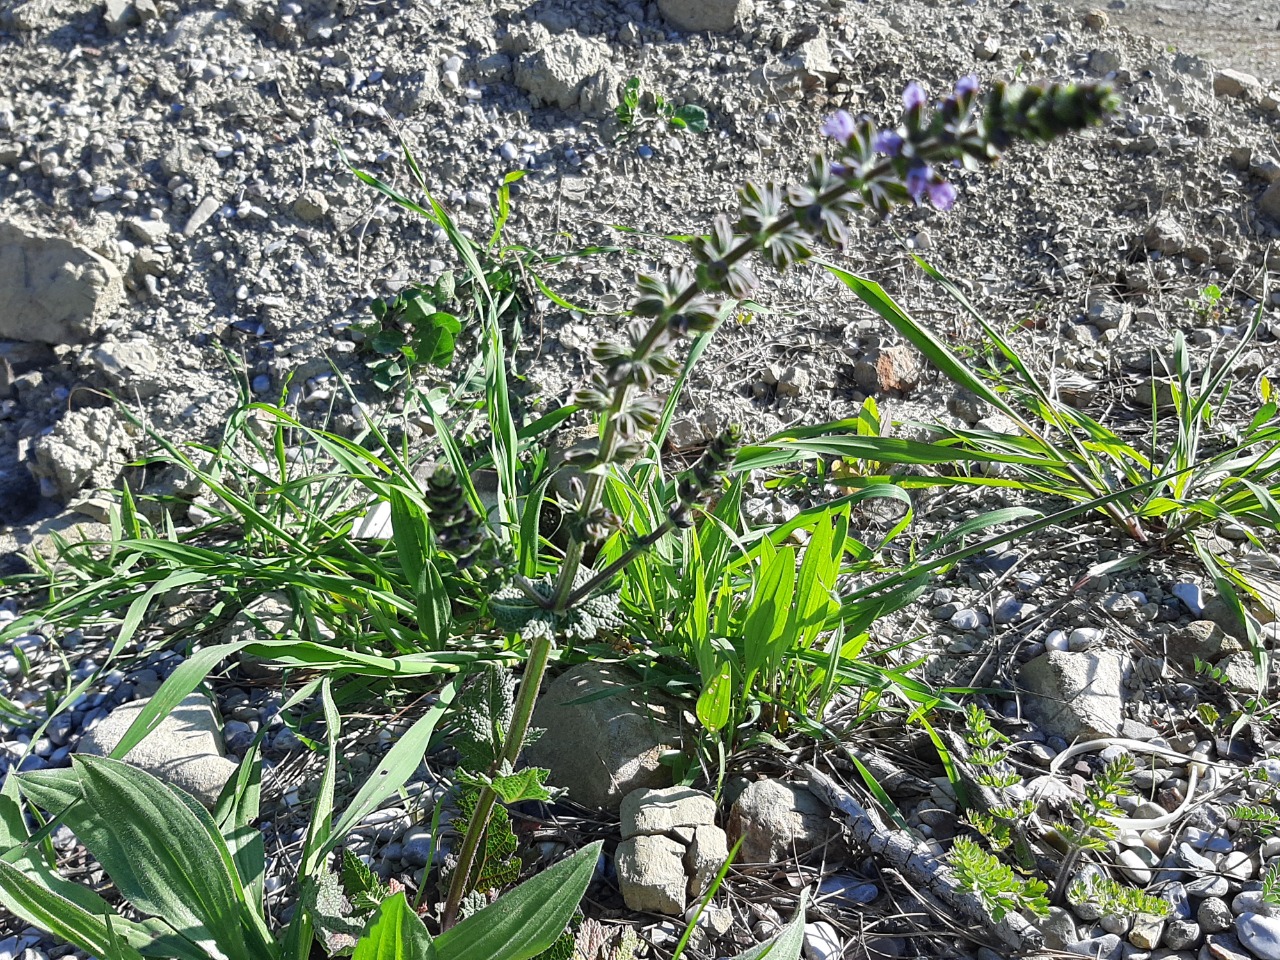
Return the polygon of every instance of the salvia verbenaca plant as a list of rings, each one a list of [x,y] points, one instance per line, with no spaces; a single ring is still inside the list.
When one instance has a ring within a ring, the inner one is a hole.
[[[721,298],[744,299],[758,284],[749,258],[758,253],[780,271],[809,259],[821,243],[843,249],[850,239],[846,219],[860,210],[887,217],[896,205],[928,203],[948,211],[958,199],[955,187],[941,174],[946,164],[971,169],[996,161],[1004,150],[1020,140],[1041,144],[1098,122],[1117,102],[1110,87],[1103,85],[1011,85],[999,82],[981,99],[977,77],[964,77],[949,96],[934,104],[918,82],[905,87],[901,123],[882,129],[869,118],[838,111],[820,129],[836,146],[811,158],[804,182],[787,186],[750,180],[742,187],[737,220],[723,213],[714,219],[710,233],[690,245],[697,264],[639,276],[623,340],[597,343],[592,352],[598,369],[573,399],[580,408],[599,417],[599,440],[572,459],[586,480],[575,484],[573,502],[566,504],[570,537],[560,567],[551,581],[538,585],[518,575],[511,582],[525,602],[513,605],[514,590],[498,595],[499,616],[521,618],[531,626],[527,664],[507,746],[522,742],[556,634],[559,628],[588,629],[570,611],[605,594],[609,580],[641,551],[672,530],[691,524],[694,510],[713,497],[735,454],[740,434],[732,427],[713,440],[697,465],[680,482],[677,501],[665,523],[630,546],[620,558],[597,573],[582,573],[586,551],[618,526],[602,503],[609,470],[641,453],[663,410],[662,400],[652,392],[659,378],[677,373],[680,365],[675,349],[681,341],[714,330],[731,305]],[[455,921],[496,793],[485,788],[470,819],[441,920],[446,929]]]

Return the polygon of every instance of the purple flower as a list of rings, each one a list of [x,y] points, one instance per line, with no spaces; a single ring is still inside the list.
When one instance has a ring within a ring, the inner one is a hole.
[[[923,162],[910,167],[905,180],[905,185],[908,192],[913,199],[918,202],[922,199],[929,188],[931,176],[929,168]]]
[[[905,109],[909,111],[918,108],[923,108],[926,104],[928,99],[927,94],[923,87],[918,82],[912,81],[906,86],[903,95],[903,101]]]
[[[979,87],[979,81],[976,75],[970,74],[960,79],[957,83],[955,89],[955,93],[956,97],[961,98],[971,96],[977,92]]]
[[[949,211],[955,203],[957,196],[954,186],[945,180],[930,183],[927,188],[930,201],[935,208],[944,212]]]
[[[829,168],[831,175],[840,178],[844,178],[852,176],[853,172],[853,168],[847,164],[840,162],[832,162]]]
[[[873,148],[876,152],[891,157],[898,156],[903,146],[903,138],[895,130],[883,130],[876,134],[873,140]]]
[[[844,110],[840,110],[828,117],[821,126],[820,131],[823,135],[831,137],[843,145],[847,144],[855,132],[856,125],[852,116]]]

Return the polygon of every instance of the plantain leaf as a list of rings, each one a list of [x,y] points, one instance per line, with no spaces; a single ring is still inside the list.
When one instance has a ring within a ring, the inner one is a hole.
[[[719,731],[728,721],[732,706],[733,682],[732,665],[727,659],[720,663],[716,672],[704,681],[704,688],[696,703],[696,716],[705,729],[713,733]]]
[[[399,892],[385,899],[369,922],[354,949],[351,960],[435,960],[437,955],[425,925],[408,904],[404,892]]]
[[[80,905],[50,890],[13,864],[0,860],[0,900],[12,914],[93,956],[106,956],[112,952],[123,960],[142,960],[136,948],[119,941],[102,919],[90,913]]]
[[[67,823],[129,901],[145,913],[165,919],[186,938],[232,958],[249,955],[242,926],[243,888],[235,874],[230,853],[207,812],[201,820],[195,810],[154,777],[118,761],[103,758],[75,756],[72,765],[80,781],[85,803],[74,806]]]
[[[520,885],[489,906],[468,917],[434,940],[438,960],[529,960],[550,947],[561,935],[573,916],[594,874],[602,843],[598,840]]]

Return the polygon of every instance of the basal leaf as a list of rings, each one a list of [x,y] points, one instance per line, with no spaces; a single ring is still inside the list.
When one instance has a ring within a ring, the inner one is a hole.
[[[491,905],[468,917],[435,940],[438,960],[529,960],[552,945],[568,925],[594,873],[602,844],[598,840],[520,885]]]
[[[435,960],[437,955],[425,925],[408,904],[404,892],[399,892],[385,899],[369,922],[354,949],[351,960]]]

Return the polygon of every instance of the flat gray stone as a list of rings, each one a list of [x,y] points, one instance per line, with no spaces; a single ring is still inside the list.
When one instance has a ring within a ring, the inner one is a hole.
[[[207,807],[212,808],[226,782],[236,772],[236,764],[225,758],[221,729],[212,702],[200,693],[192,693],[186,698],[123,758],[126,762],[191,795]],[[150,699],[131,702],[116,709],[82,738],[77,748],[78,753],[94,756],[109,756]]]
[[[76,344],[91,338],[103,320],[124,298],[122,279],[116,267],[84,246],[15,221],[0,221],[0,338],[58,344]]]
[[[621,835],[624,840],[637,835],[668,834],[681,827],[696,827],[713,823],[716,811],[714,801],[706,794],[686,787],[674,786],[667,788],[634,790],[623,799],[620,807]]]
[[[1068,739],[1117,736],[1123,721],[1123,677],[1128,663],[1122,654],[1112,651],[1068,652],[1050,651],[1026,663],[1019,673],[1019,681],[1026,695],[1027,714],[1048,733]]]

